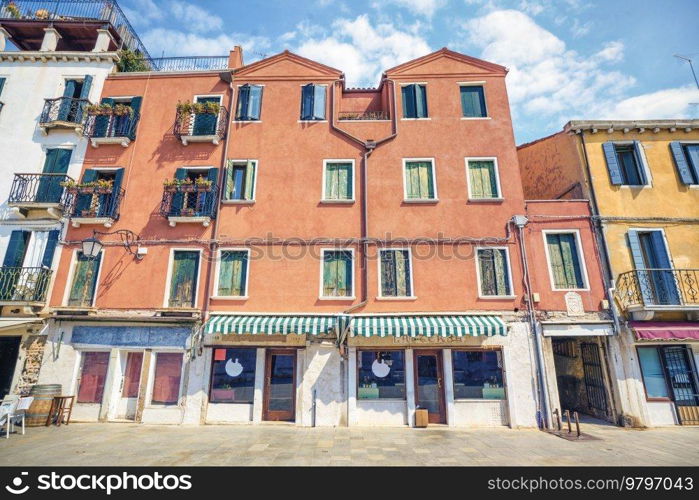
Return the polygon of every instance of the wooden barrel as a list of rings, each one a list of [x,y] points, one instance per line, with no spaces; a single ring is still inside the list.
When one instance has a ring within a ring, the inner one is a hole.
[[[36,385],[32,387],[30,394],[34,399],[31,404],[25,415],[25,425],[31,427],[43,426],[46,422],[54,396],[59,396],[62,392],[62,386],[59,384],[45,384],[41,385]]]

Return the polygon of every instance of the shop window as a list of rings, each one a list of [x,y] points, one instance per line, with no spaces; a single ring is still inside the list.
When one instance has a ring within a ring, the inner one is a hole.
[[[256,365],[256,349],[252,348],[233,349],[213,348],[213,361],[211,389],[209,398],[211,403],[253,403]]]
[[[79,403],[94,403],[101,404],[103,397],[109,362],[109,352],[84,352],[82,355],[82,364],[77,401]]]
[[[696,369],[693,365],[691,350],[684,346],[655,346],[651,347],[638,347],[638,353],[647,399],[670,399],[682,406],[699,406],[699,396],[695,377]]]
[[[454,399],[488,399],[501,400],[506,398],[503,380],[502,359],[501,351],[462,351],[456,350],[452,352],[454,391]]]
[[[180,391],[180,385],[183,356],[181,353],[156,353],[155,372],[153,390],[151,400],[152,404],[175,405],[178,403]]]
[[[358,377],[357,398],[361,400],[384,399],[405,399],[406,395],[405,380],[405,368],[404,351],[400,350],[390,351],[369,351],[363,350],[358,352],[357,366],[358,370]]]

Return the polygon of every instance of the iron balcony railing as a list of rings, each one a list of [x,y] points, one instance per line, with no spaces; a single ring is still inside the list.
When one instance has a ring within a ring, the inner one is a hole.
[[[0,301],[4,302],[31,303],[45,302],[52,272],[50,269],[43,267],[6,267],[4,266],[0,268]]]
[[[347,121],[356,120],[389,120],[389,113],[386,111],[369,111],[361,112],[339,111],[338,116],[339,120]]]
[[[215,218],[217,209],[218,187],[214,184],[206,191],[197,189],[195,185],[185,186],[180,186],[173,188],[164,190],[160,210],[160,214],[164,217],[204,217]]]
[[[171,57],[153,58],[148,61],[152,71],[165,72],[192,71],[215,71],[228,69],[228,56],[186,56],[182,57]]]
[[[140,117],[139,113],[120,115],[115,115],[111,113],[101,114],[93,114],[89,113],[86,118],[84,129],[84,135],[89,138],[107,138],[126,137],[134,141],[136,134],[136,130]]]
[[[676,308],[699,307],[699,269],[638,269],[619,274],[616,284],[616,297],[623,309],[663,306],[669,308]]]
[[[58,121],[73,123],[77,125],[82,124],[85,113],[84,112],[86,106],[89,104],[89,100],[69,97],[58,97],[60,98],[46,99],[44,105],[40,119],[40,124],[49,124]]]
[[[70,218],[105,218],[115,220],[119,218],[119,211],[121,202],[125,194],[124,189],[119,188],[106,193],[101,192],[96,189],[91,192],[83,192],[71,193],[70,212]]]
[[[74,180],[65,174],[47,173],[16,173],[14,177],[9,196],[8,202],[10,205],[55,204],[66,207],[70,199],[62,183]]]
[[[0,20],[64,21],[81,23],[98,21],[112,25],[121,38],[121,47],[143,54],[145,58],[150,59],[150,56],[116,0],[1,0],[0,5]]]
[[[228,111],[225,107],[221,106],[218,114],[202,112],[177,112],[173,129],[175,135],[179,140],[184,136],[194,137],[199,136],[216,136],[220,139],[224,137],[227,131],[229,119]]]

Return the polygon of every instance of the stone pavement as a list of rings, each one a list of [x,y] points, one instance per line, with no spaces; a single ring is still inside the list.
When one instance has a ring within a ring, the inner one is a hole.
[[[602,425],[585,424],[585,430],[600,440],[572,442],[535,430],[490,429],[482,428],[456,430],[442,427],[424,429],[392,428],[302,428],[289,425],[173,426],[113,424],[73,424],[56,428],[28,428],[26,435],[11,435],[10,440],[0,438],[0,465],[50,466],[55,465],[173,466],[198,465],[513,465],[699,465],[699,427],[675,427],[646,430],[634,430]]]

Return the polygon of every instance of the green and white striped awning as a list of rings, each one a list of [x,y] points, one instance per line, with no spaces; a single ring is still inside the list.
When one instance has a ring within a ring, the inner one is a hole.
[[[396,336],[408,336],[412,337],[423,336],[427,337],[438,336],[446,337],[453,336],[460,337],[469,335],[474,336],[482,336],[507,335],[507,326],[500,317],[484,315],[478,316],[455,316],[386,316],[354,317],[351,322],[351,330],[352,336],[362,336],[366,337],[377,336],[381,337]]]
[[[210,318],[205,325],[204,330],[205,334],[265,334],[269,335],[278,334],[294,334],[320,335],[332,332],[338,320],[337,316],[293,316],[271,315],[217,315]]]

